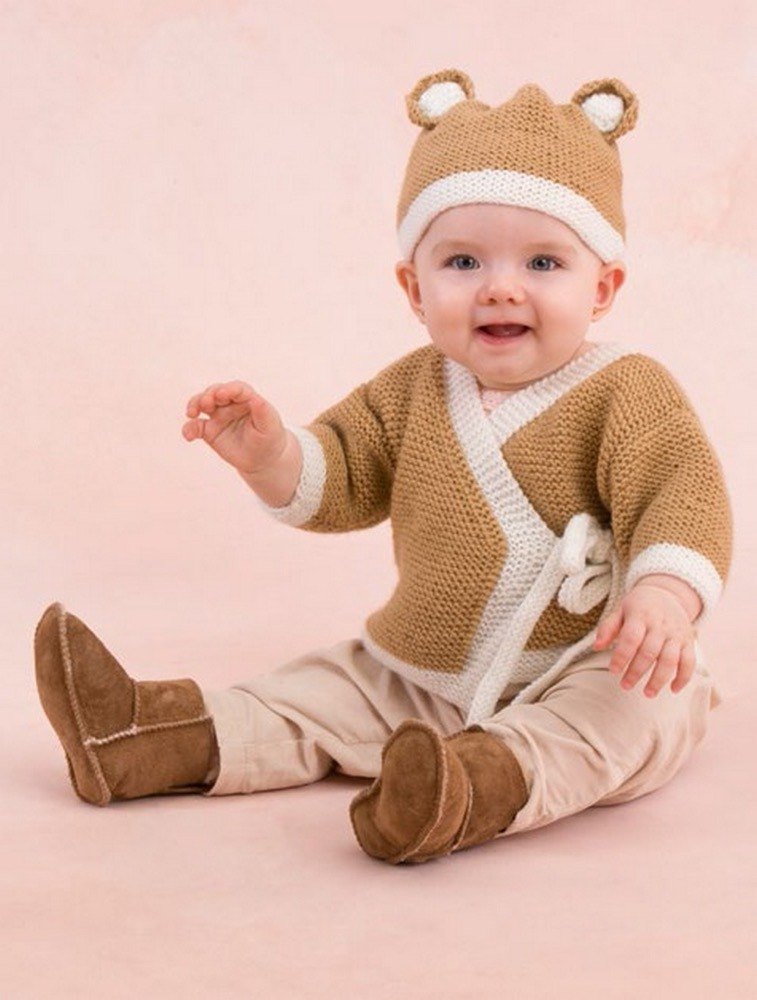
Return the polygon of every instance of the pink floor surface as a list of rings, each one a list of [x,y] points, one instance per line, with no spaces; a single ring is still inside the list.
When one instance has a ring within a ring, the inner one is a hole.
[[[336,775],[309,787],[214,799],[186,795],[144,799],[100,809],[78,801],[70,788],[61,751],[36,699],[30,650],[19,649],[12,662],[3,663],[9,693],[2,737],[7,765],[3,770],[0,996],[10,1000],[79,998],[319,998],[337,995],[359,998],[626,998],[637,997],[738,1000],[757,996],[755,942],[755,683],[721,684],[726,701],[712,713],[709,732],[695,755],[665,788],[628,804],[590,810],[547,827],[507,838],[421,866],[387,866],[362,854],[349,827],[348,804],[363,782]]]

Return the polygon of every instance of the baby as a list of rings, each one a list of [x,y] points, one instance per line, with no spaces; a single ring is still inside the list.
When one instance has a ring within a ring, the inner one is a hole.
[[[431,342],[395,361],[303,428],[287,428],[273,405],[242,380],[213,385],[188,400],[183,436],[203,440],[238,471],[272,518],[310,531],[361,530],[391,517],[398,583],[388,602],[368,617],[360,636],[309,653],[224,691],[203,690],[190,678],[164,682],[133,681],[86,625],[56,602],[45,611],[35,633],[37,683],[42,704],[63,745],[74,790],[83,800],[100,805],[144,795],[197,791],[211,797],[315,782],[333,770],[374,780],[354,797],[349,811],[356,839],[368,856],[392,863],[427,861],[498,837],[533,829],[590,807],[625,802],[658,788],[676,773],[705,734],[709,710],[721,701],[703,661],[696,630],[718,603],[731,562],[732,512],[718,459],[682,388],[659,362],[631,347],[586,340],[589,324],[609,312],[625,276],[621,170],[615,141],[636,125],[638,100],[617,78],[587,82],[562,106],[530,83],[498,107],[477,101],[469,77],[457,69],[425,76],[406,98],[409,117],[420,129],[407,169],[396,218],[402,254],[395,275]]]

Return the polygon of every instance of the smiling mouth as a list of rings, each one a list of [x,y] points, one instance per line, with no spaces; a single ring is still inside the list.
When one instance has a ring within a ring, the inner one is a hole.
[[[477,332],[492,340],[499,339],[503,340],[508,339],[515,339],[530,331],[531,327],[517,324],[491,324],[475,328]]]

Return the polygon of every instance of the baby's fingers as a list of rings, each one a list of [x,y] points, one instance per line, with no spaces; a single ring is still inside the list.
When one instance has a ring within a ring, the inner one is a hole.
[[[663,646],[655,667],[644,689],[644,694],[653,698],[675,675],[678,667],[681,650],[680,643],[672,639],[668,639]]]
[[[223,385],[222,383],[217,383],[208,387],[205,391],[192,396],[187,404],[186,413],[188,417],[197,417],[201,411],[210,414],[215,408],[214,391]]]
[[[231,403],[243,403],[248,401],[257,395],[251,386],[246,383],[239,381],[234,381],[221,385],[215,392],[215,399],[219,405],[227,405]]]
[[[621,688],[630,689],[644,676],[657,661],[664,644],[664,637],[658,632],[648,630],[644,636],[621,681]]]
[[[608,668],[612,673],[623,674],[634,659],[645,636],[646,632],[645,626],[637,621],[625,620],[616,642]]]
[[[618,606],[598,627],[593,645],[593,649],[600,650],[606,647],[615,637],[620,629],[623,618],[622,606]]]
[[[696,656],[693,644],[687,642],[683,645],[679,662],[677,675],[671,684],[671,691],[677,693],[689,682],[696,668]]]
[[[188,442],[204,436],[203,431],[204,427],[207,423],[207,420],[201,419],[194,419],[185,423],[182,428],[182,435]]]
[[[246,383],[239,381],[235,381],[227,383],[217,383],[209,387],[203,392],[191,397],[186,407],[186,415],[190,417],[198,416],[201,411],[208,415],[212,415],[218,407],[239,404],[243,405],[254,398],[259,398],[254,389]]]

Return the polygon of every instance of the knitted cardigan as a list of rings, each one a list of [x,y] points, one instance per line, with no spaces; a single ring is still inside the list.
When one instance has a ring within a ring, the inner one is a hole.
[[[590,651],[598,624],[643,575],[669,573],[687,582],[703,599],[698,624],[708,618],[722,591],[732,558],[732,512],[719,461],[684,391],[658,360],[615,343],[602,343],[502,401],[488,417],[483,410],[475,374],[428,344],[398,359],[304,427],[291,427],[303,450],[303,469],[293,498],[284,508],[258,503],[278,521],[316,532],[342,532],[367,528],[391,517],[398,583],[387,603],[367,617],[362,633],[363,644],[382,664],[461,708],[469,725],[492,714],[506,686],[515,685],[515,702],[533,700],[565,665]]]

